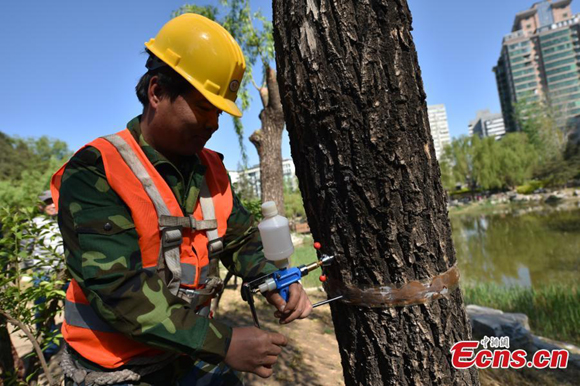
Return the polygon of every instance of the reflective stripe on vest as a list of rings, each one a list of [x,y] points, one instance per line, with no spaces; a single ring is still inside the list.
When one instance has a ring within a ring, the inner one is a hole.
[[[181,226],[194,223],[199,228],[216,228],[217,240],[221,240],[227,229],[227,220],[233,207],[233,198],[227,172],[218,154],[205,149],[199,154],[201,161],[207,168],[204,179],[207,185],[208,194],[216,216],[210,219],[202,205],[201,195],[192,215],[184,216],[174,194],[143,152],[128,130],[123,130],[114,137],[100,138],[89,144],[101,152],[106,176],[110,186],[128,206],[139,238],[143,269],[158,273],[163,281],[166,271],[158,271],[160,260],[166,265],[165,256],[161,255],[162,238],[168,239],[168,247],[177,252],[176,268],[171,266],[171,278],[175,279],[173,270],[179,270],[179,284],[187,290],[200,288],[208,277],[209,261],[209,235],[205,232]],[[77,282],[72,280],[67,295],[63,335],[70,346],[87,359],[107,368],[115,368],[130,362],[132,358],[159,355],[160,351],[137,342],[111,329],[92,309]],[[57,203],[62,178],[66,164],[53,177],[51,189]],[[160,214],[175,218],[182,224],[160,230]],[[128,165],[138,161],[139,166]],[[133,154],[125,157],[122,152]]]
[[[75,303],[68,300],[65,300],[65,314],[66,322],[68,325],[90,329],[95,331],[108,332],[115,332],[117,331],[100,317],[96,313],[90,305],[91,304]]]
[[[144,166],[126,141],[119,134],[113,134],[103,138],[111,143],[117,150],[135,176],[141,183],[144,189],[154,205],[158,219],[162,216],[172,216],[160,193]],[[161,249],[159,249],[158,269],[161,268],[159,264],[164,264],[171,273],[171,278],[167,285],[172,294],[177,295],[181,281],[182,274],[180,261],[181,229],[161,229],[162,239]]]

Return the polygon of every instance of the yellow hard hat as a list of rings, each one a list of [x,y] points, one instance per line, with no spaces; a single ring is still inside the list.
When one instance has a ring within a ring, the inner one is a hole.
[[[238,92],[246,66],[241,48],[226,29],[217,23],[201,15],[190,13],[185,13],[171,20],[162,27],[155,38],[150,39],[145,45],[152,53],[182,76],[189,82],[215,107],[237,117],[241,117],[242,113],[235,103]]]

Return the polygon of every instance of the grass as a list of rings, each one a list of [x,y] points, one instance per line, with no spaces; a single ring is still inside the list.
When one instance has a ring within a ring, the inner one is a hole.
[[[291,265],[294,266],[306,265],[317,261],[316,251],[313,246],[313,241],[311,237],[307,235],[304,239],[303,244],[295,248],[295,251],[291,258]],[[319,287],[320,285],[319,277],[321,274],[321,269],[316,269],[308,274],[308,275],[302,278],[302,283],[305,288]]]
[[[580,292],[578,286],[554,285],[534,289],[534,288],[513,287],[507,288],[489,284],[462,287],[466,304],[474,304],[499,309],[505,312],[516,312],[526,314],[529,318],[530,326],[534,334],[557,340],[580,344],[580,332],[578,328],[580,324]]]

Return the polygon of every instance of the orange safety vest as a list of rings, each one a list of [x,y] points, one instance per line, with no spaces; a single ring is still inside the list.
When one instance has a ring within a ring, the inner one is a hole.
[[[208,149],[202,150],[199,155],[202,162],[206,167],[205,182],[209,192],[217,225],[208,218],[199,201],[192,216],[184,216],[172,191],[148,159],[129,131],[126,129],[114,135],[97,139],[87,145],[97,148],[101,153],[108,183],[129,207],[139,239],[143,268],[158,271],[165,243],[162,239],[166,237],[164,230],[177,231],[181,241],[168,246],[176,250],[177,265],[166,262],[170,273],[176,271],[179,291],[204,288],[209,261],[208,232],[217,232],[216,237],[223,237],[227,228],[227,220],[233,207],[233,198],[227,172],[218,154]],[[65,311],[62,333],[67,343],[83,357],[105,368],[115,368],[132,363],[131,359],[161,355],[163,352],[134,340],[117,332],[97,315],[90,305],[79,284],[73,278],[66,294]],[[55,204],[58,205],[59,190],[66,163],[52,178],[51,189]],[[161,217],[170,218],[173,227],[162,227]],[[214,224],[206,232],[201,224]],[[165,214],[159,212],[162,206]],[[159,273],[165,282],[165,277]]]

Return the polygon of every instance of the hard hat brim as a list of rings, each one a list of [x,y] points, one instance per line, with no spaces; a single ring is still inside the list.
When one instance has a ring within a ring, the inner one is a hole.
[[[242,112],[235,103],[228,99],[222,97],[218,95],[212,93],[206,90],[202,87],[197,86],[193,83],[199,83],[194,80],[192,81],[187,80],[212,104],[212,105],[221,110],[235,117],[242,117]]]

